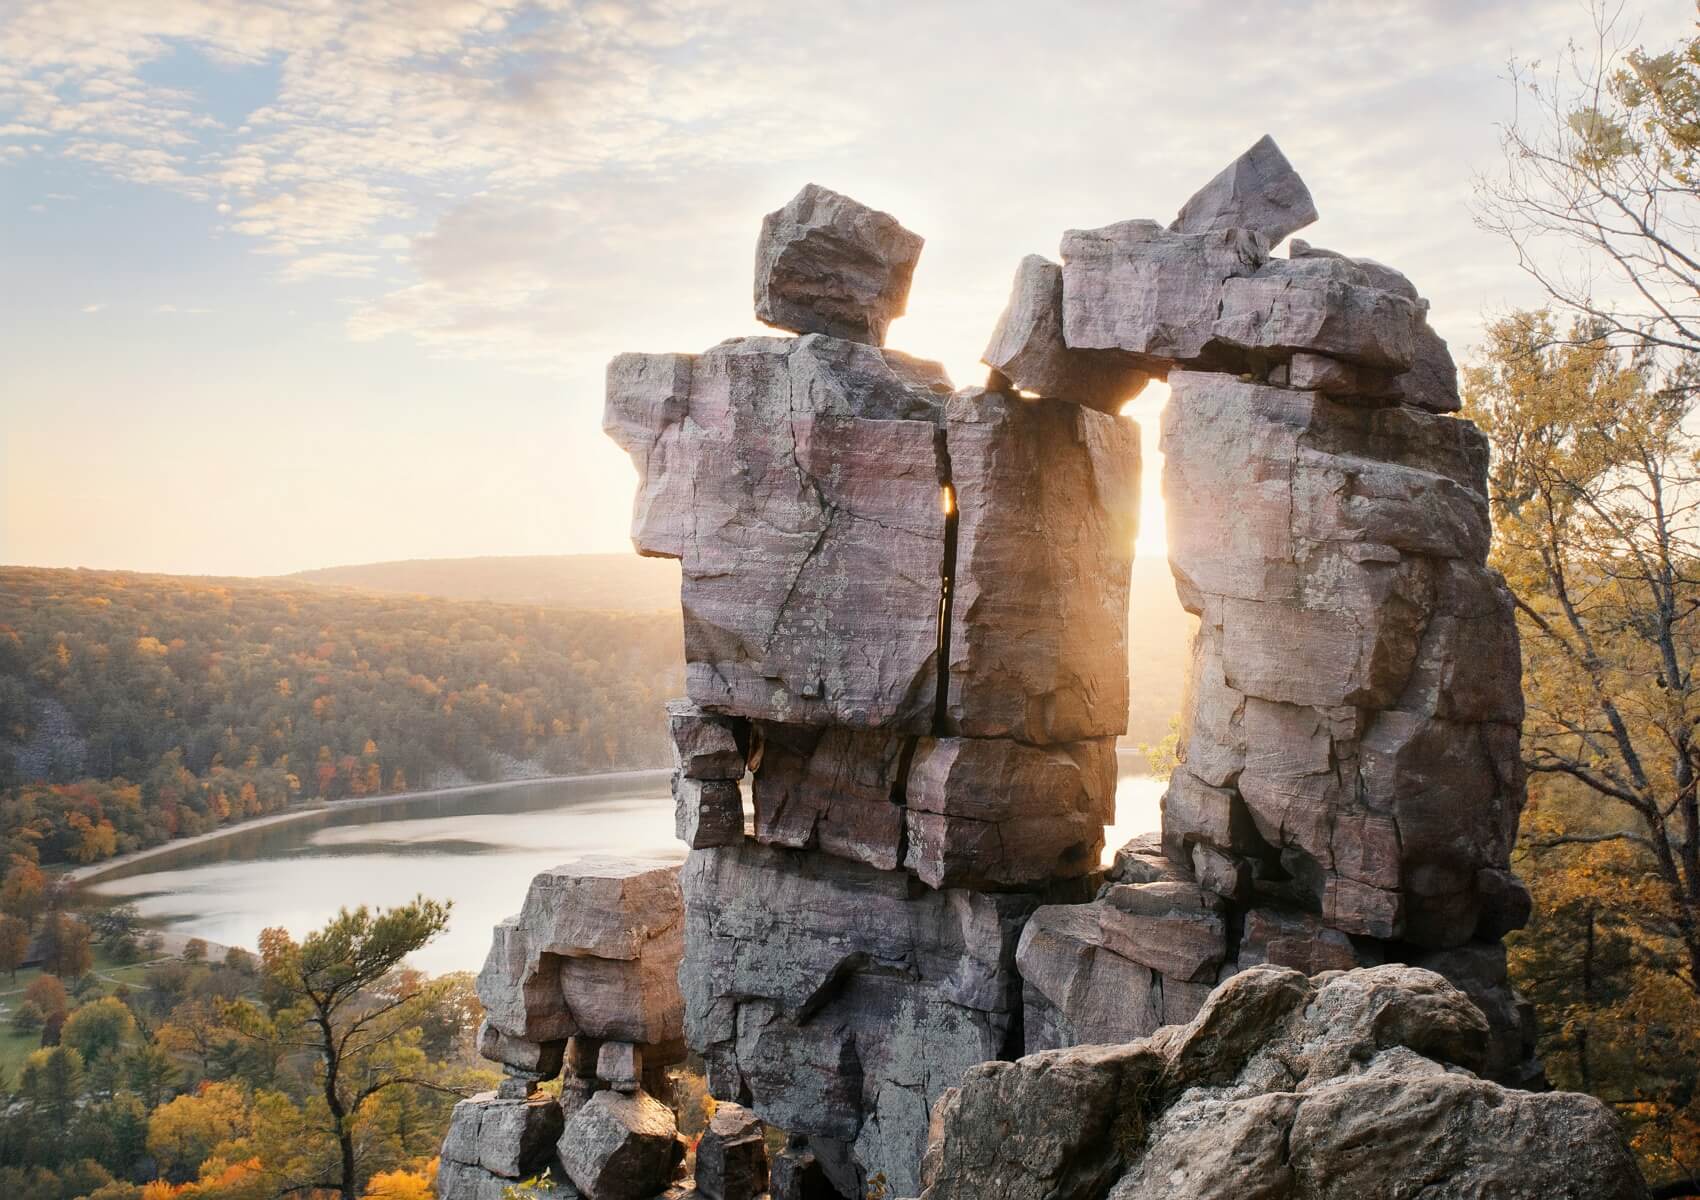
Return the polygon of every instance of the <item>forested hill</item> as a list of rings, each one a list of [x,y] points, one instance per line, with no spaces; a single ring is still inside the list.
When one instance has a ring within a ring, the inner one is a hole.
[[[599,555],[507,556],[407,560],[333,567],[301,572],[284,580],[391,592],[556,607],[645,611],[676,610],[679,602],[680,573],[677,561],[642,557],[630,553]]]
[[[304,572],[287,579],[380,591],[575,608],[606,608],[630,612],[677,611],[679,600],[678,562],[626,554],[495,557],[412,560],[347,566]],[[1134,562],[1130,600],[1129,655],[1132,684],[1128,741],[1149,744],[1162,738],[1180,707],[1193,621],[1180,608],[1166,560],[1145,557]]]
[[[493,779],[529,771],[573,774],[666,763],[663,702],[683,688],[678,610],[642,613],[590,611],[369,594],[290,583],[0,567],[0,868],[12,852],[49,862],[90,861],[275,809],[295,798],[337,799],[467,779]]]

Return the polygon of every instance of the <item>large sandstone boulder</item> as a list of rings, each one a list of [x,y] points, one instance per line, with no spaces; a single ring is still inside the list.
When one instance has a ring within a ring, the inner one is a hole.
[[[1119,352],[1070,349],[1063,334],[1063,275],[1061,266],[1037,255],[1028,255],[1018,266],[1009,302],[996,327],[982,361],[1005,378],[1015,388],[1044,398],[1072,401],[1112,415],[1142,390],[1151,377]]]
[[[676,975],[683,949],[684,913],[676,866],[646,861],[592,857],[544,871],[533,879],[520,913],[498,924],[477,987],[490,1026],[504,1037],[534,1043],[558,1043],[569,1037],[605,1038],[657,1047],[659,1055],[676,1054],[682,1030],[683,1006]]]
[[[1296,971],[1264,966],[1238,974],[1216,990],[1193,1021],[1130,1044],[1057,1050],[975,1068],[937,1106],[922,1200],[1211,1200],[1241,1195],[1270,1200],[1397,1200],[1410,1196],[1520,1200],[1644,1200],[1649,1195],[1611,1111],[1590,1096],[1514,1091],[1475,1077],[1486,1053],[1487,1022],[1465,995],[1436,974],[1408,967],[1386,966],[1306,978]]]
[[[970,388],[951,396],[946,409],[946,436],[958,521],[950,615],[949,674],[945,720],[951,732],[977,737],[1010,737],[1041,745],[1121,734],[1126,731],[1128,590],[1138,521],[1140,469],[1139,429],[1134,422],[1074,405]]]
[[[890,321],[903,314],[911,280],[924,240],[899,224],[895,218],[811,182],[783,207],[764,218],[756,254],[755,315],[765,323],[802,334],[819,333],[882,346]]]
[[[555,1098],[539,1094],[523,1099],[502,1099],[493,1092],[483,1092],[455,1105],[441,1153],[442,1160],[473,1167],[512,1182],[547,1170],[555,1160],[555,1145],[564,1125],[561,1109]],[[461,1189],[477,1177],[469,1174]],[[439,1190],[439,1195],[448,1200],[451,1193]]]
[[[1250,230],[1262,236],[1272,247],[1290,234],[1314,222],[1319,216],[1307,187],[1271,137],[1266,134],[1185,202],[1170,228],[1178,233],[1201,234],[1236,228]]]

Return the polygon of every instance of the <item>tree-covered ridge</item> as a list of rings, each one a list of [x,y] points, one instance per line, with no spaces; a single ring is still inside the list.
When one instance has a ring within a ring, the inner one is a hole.
[[[525,768],[565,774],[665,765],[663,701],[683,689],[677,615],[586,612],[347,592],[237,580],[210,580],[113,572],[0,568],[0,834],[5,850],[48,862],[87,862],[277,809],[294,798],[337,800],[461,779],[491,780]]]

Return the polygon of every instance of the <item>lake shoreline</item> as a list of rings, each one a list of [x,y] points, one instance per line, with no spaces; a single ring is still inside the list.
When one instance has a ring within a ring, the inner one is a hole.
[[[175,851],[212,842],[244,832],[290,823],[328,812],[351,811],[394,803],[402,804],[477,791],[504,790],[537,784],[589,781],[642,780],[648,778],[667,778],[672,773],[664,767],[582,774],[538,776],[450,786],[337,801],[306,804],[210,830],[190,837],[175,839],[62,872],[57,878],[73,884],[89,883],[117,870]]]

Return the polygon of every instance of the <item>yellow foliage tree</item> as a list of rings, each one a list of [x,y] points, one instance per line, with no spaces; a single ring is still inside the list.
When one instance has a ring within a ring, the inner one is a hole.
[[[1693,624],[1700,619],[1700,442],[1690,431],[1698,378],[1685,368],[1662,372],[1647,357],[1625,357],[1592,323],[1561,330],[1547,313],[1515,313],[1490,326],[1482,360],[1466,376],[1467,407],[1493,444],[1490,492],[1496,534],[1494,560],[1515,594],[1524,654],[1524,758],[1532,779],[1519,865],[1538,901],[1534,922],[1514,950],[1513,969],[1541,1008],[1544,1053],[1555,1082],[1596,1092],[1630,1118],[1649,1176],[1658,1181],[1695,1178],[1700,1162],[1689,1151],[1700,1133],[1699,1074],[1691,1033],[1700,1027],[1700,639]]]

